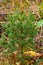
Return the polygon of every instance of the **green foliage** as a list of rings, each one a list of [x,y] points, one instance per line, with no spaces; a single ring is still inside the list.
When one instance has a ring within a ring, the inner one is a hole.
[[[2,24],[3,29],[5,30],[3,34],[2,32],[2,36],[0,42],[0,46],[6,49],[8,48],[9,49],[8,52],[11,53],[15,51],[19,51],[18,50],[20,47],[20,52],[18,58],[19,56],[19,58],[23,64],[21,65],[27,64],[23,61],[25,60],[23,56],[23,52],[25,51],[24,48],[29,49],[33,48],[31,49],[34,50],[35,49],[35,45],[34,38],[37,34],[38,31],[36,29],[35,20],[35,16],[33,16],[31,12],[27,14],[29,15],[26,15],[26,12],[16,11],[14,14],[10,13],[7,18],[8,22],[6,25],[6,23]],[[6,38],[7,38],[7,39],[6,40]]]
[[[37,24],[37,28],[43,26],[43,20],[39,20],[41,21],[37,22],[36,26]]]

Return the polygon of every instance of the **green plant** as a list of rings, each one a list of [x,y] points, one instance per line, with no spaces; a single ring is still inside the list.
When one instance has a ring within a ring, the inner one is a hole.
[[[43,26],[43,18],[42,20],[38,20],[40,21],[36,23],[38,29],[39,28],[42,26]]]
[[[32,48],[32,50],[35,50],[35,42],[34,42],[34,37],[37,35],[38,32],[38,30],[36,30],[36,27],[37,25],[35,25],[35,18],[34,15],[32,15],[31,11],[30,13],[28,13],[28,15],[26,15],[26,12],[17,11],[17,12],[15,12],[14,14],[11,13],[8,15],[7,20],[8,20],[8,23],[6,24],[6,23],[2,24],[2,26],[4,30],[4,32],[2,33],[1,39],[0,39],[0,46],[6,49],[8,49],[8,51],[7,52],[10,52],[6,54],[13,53],[14,51],[19,51],[18,59],[19,58],[22,64],[22,65],[26,65],[26,62],[24,56],[23,56],[24,51],[26,51],[27,49],[31,49]],[[19,51],[20,50],[20,51]]]

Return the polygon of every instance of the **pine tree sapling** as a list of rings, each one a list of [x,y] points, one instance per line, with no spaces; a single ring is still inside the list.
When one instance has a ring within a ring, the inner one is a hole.
[[[28,15],[26,15],[26,12],[16,11],[18,12],[13,13],[15,14],[10,13],[7,18],[8,22],[7,24],[5,23],[2,24],[2,26],[4,30],[4,32],[2,34],[0,41],[0,46],[6,49],[9,49],[8,52],[11,53],[15,51],[19,51],[19,55],[18,56],[21,61],[22,62],[24,63],[21,65],[25,64],[24,60],[25,60],[23,55],[24,51],[25,51],[32,48],[33,51],[35,49],[35,45],[34,38],[37,34],[36,26],[35,23],[35,19],[34,15],[31,14],[33,13],[28,13]]]

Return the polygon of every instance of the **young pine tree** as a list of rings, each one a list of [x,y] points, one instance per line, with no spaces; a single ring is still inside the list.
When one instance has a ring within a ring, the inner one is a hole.
[[[22,65],[26,65],[26,63],[25,59],[23,55],[24,51],[28,50],[29,49],[35,50],[35,45],[34,38],[37,34],[36,26],[35,23],[35,19],[34,15],[31,14],[33,13],[28,13],[28,15],[26,15],[26,12],[16,11],[18,12],[13,13],[15,14],[10,13],[7,18],[8,22],[9,23],[3,23],[2,26],[4,30],[4,31],[1,36],[0,43],[0,47],[2,47],[9,50],[6,52],[10,52],[7,54],[12,53],[16,51],[20,52],[19,53],[18,57],[22,64]]]

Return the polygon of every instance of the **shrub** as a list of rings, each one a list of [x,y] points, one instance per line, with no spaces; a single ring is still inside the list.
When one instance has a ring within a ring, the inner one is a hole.
[[[34,39],[38,32],[38,30],[36,30],[35,18],[34,14],[33,16],[31,12],[27,14],[29,15],[26,15],[26,13],[27,12],[16,11],[14,14],[10,13],[7,18],[8,22],[9,23],[3,23],[2,26],[4,30],[4,32],[2,34],[0,41],[0,46],[6,49],[9,49],[6,51],[4,51],[8,53],[6,54],[12,53],[16,51],[20,52],[19,53],[18,57],[20,60],[22,64],[22,65],[26,65],[26,63],[25,59],[23,55],[24,51],[26,51],[28,49],[35,50],[35,44]],[[24,63],[24,61],[25,61],[25,62]]]

